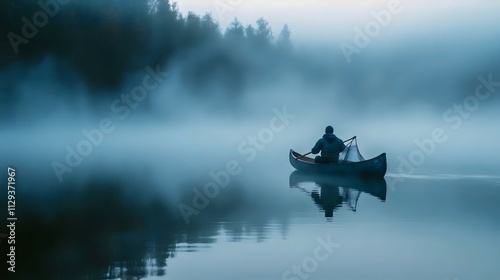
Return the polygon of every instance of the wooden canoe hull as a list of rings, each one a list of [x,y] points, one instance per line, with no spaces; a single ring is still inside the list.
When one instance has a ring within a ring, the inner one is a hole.
[[[289,159],[292,166],[296,169],[301,171],[343,175],[348,175],[367,177],[376,177],[381,178],[385,176],[387,169],[387,165],[386,154],[384,153],[374,158],[359,162],[355,162],[331,164],[320,164],[314,163],[314,159],[309,157],[297,158],[302,156],[291,149],[289,155]]]

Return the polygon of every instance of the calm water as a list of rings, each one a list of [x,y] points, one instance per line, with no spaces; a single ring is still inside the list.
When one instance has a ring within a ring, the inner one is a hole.
[[[318,279],[438,279],[500,279],[500,175],[421,173],[395,185],[391,183],[396,173],[390,170],[385,180],[368,181],[335,177],[317,177],[293,171],[284,157],[273,159],[261,156],[251,164],[241,164],[242,173],[231,177],[229,185],[209,201],[209,206],[190,216],[190,224],[186,224],[179,210],[180,203],[192,206],[193,187],[200,189],[211,180],[208,170],[186,162],[194,168],[191,175],[176,173],[173,166],[154,166],[138,162],[120,165],[116,163],[98,170],[81,168],[62,184],[56,183],[52,175],[35,179],[24,176],[22,170],[18,171],[19,185],[28,186],[18,194],[19,208],[17,279]],[[226,165],[222,161],[211,170],[220,170]]]

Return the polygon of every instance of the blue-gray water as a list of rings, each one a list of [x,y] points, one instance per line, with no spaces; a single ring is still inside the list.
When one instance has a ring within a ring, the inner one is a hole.
[[[250,163],[236,156],[241,173],[230,177],[230,183],[209,201],[209,205],[190,217],[187,225],[179,210],[180,202],[193,208],[194,187],[202,191],[204,185],[214,181],[208,173],[222,171],[230,159],[212,163],[208,169],[201,163],[177,160],[179,166],[163,161],[156,164],[148,164],[142,160],[104,163],[102,168],[77,169],[60,184],[52,173],[38,178],[28,174],[37,174],[36,168],[17,165],[19,225],[17,229],[17,279],[307,279],[497,279],[500,274],[500,222],[500,175],[459,172],[452,173],[416,171],[409,176],[392,167],[384,180],[367,181],[338,177],[319,178],[295,172],[288,163],[286,149],[280,157],[260,154]],[[177,173],[186,166],[193,167],[188,173]]]

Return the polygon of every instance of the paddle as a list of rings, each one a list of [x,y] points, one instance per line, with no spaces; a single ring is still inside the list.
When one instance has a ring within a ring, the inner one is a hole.
[[[300,159],[312,153],[312,152],[312,151],[305,154],[298,157],[296,158],[299,159]],[[344,141],[343,142],[345,143],[352,140],[356,138],[356,136],[354,136]]]
[[[312,151],[307,153],[303,155],[302,154],[299,158],[298,156],[297,159],[300,159],[312,153]]]

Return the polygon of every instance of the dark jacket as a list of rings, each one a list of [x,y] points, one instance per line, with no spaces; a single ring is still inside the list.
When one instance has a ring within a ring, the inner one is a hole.
[[[315,146],[311,150],[313,154],[318,154],[321,150],[321,156],[325,158],[329,158],[333,159],[338,160],[339,155],[345,148],[343,141],[337,137],[332,133],[327,133],[329,134],[324,134],[322,138],[318,140]]]

